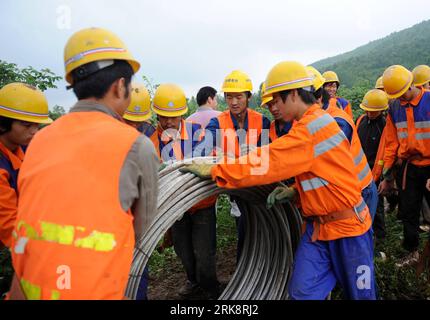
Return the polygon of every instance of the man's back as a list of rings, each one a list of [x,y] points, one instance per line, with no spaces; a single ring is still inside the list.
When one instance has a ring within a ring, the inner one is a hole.
[[[139,135],[137,131],[109,116],[100,112],[79,112],[66,115],[36,135],[27,151],[28,158],[22,169],[19,179],[20,197],[16,229],[17,235],[13,257],[14,267],[27,298],[40,299],[122,299],[131,262],[134,243],[133,218],[130,212],[125,212],[121,207],[119,193],[120,172],[127,154]],[[70,290],[62,290],[56,286],[57,277],[55,271],[60,266],[67,266],[72,272],[73,285]]]
[[[210,107],[200,106],[194,114],[190,115],[186,120],[195,123],[200,124],[202,128],[206,128],[212,118],[214,118],[218,117],[221,113],[222,112],[214,110]]]

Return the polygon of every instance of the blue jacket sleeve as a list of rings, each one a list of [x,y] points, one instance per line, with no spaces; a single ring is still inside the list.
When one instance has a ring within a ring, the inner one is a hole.
[[[350,143],[351,143],[352,139],[352,134],[353,130],[350,124],[345,120],[341,118],[335,118],[335,119],[338,124],[340,128],[344,133]]]
[[[271,122],[267,117],[263,116],[263,127],[262,125],[263,130],[258,141],[257,146],[260,147],[263,145],[266,145],[270,143],[270,132]]]
[[[193,156],[196,157],[209,156],[212,152],[215,147],[216,147],[218,131],[220,127],[219,122],[217,118],[212,118],[207,126],[206,125],[205,131],[205,135],[201,142],[195,147]]]

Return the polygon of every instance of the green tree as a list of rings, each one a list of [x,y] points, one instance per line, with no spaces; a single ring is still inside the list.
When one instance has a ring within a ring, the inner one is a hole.
[[[55,83],[61,79],[61,77],[55,75],[53,72],[46,68],[39,71],[30,66],[22,69],[18,68],[16,64],[7,62],[0,60],[0,88],[10,83],[16,82],[20,82],[35,86],[42,91],[44,91],[49,88],[56,88]]]
[[[340,96],[348,100],[351,104],[353,112],[354,119],[356,120],[363,112],[359,107],[365,94],[373,87],[368,80],[361,80],[357,85],[350,88],[341,86],[339,90],[339,96]]]
[[[53,120],[55,121],[56,120],[62,116],[66,114],[66,113],[65,109],[61,106],[56,105],[51,112],[51,109],[49,112],[49,117]]]

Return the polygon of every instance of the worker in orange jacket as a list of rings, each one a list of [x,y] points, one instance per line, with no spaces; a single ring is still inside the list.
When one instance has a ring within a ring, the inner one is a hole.
[[[308,66],[307,69],[309,74],[313,75],[314,81],[314,87],[315,91],[314,95],[324,110],[332,116],[341,129],[351,146],[351,153],[353,157],[356,173],[359,179],[362,192],[362,196],[368,207],[373,220],[376,213],[378,201],[378,194],[376,185],[374,181],[365,155],[355,126],[352,119],[345,111],[338,107],[337,99],[331,98],[328,92],[323,85],[325,83],[325,79],[318,70],[311,66]]]
[[[269,184],[295,176],[297,189],[278,187],[269,197],[268,202],[272,203],[292,198],[298,192],[304,217],[306,221],[306,230],[295,255],[293,271],[288,290],[290,299],[325,299],[337,282],[341,284],[348,299],[375,299],[375,288],[373,258],[373,246],[371,232],[371,219],[368,208],[361,196],[360,184],[355,171],[349,143],[334,119],[317,104],[312,92],[313,80],[301,63],[285,61],[278,64],[270,71],[266,79],[266,96],[271,95],[280,109],[285,121],[297,121],[289,133],[283,137],[250,153],[249,157],[241,158],[235,163],[222,162],[216,165],[191,164],[182,171],[191,172],[203,178],[211,178],[222,188],[241,188]]]
[[[386,145],[384,155],[384,162],[383,179],[378,190],[383,194],[392,190],[394,183],[392,172],[395,162],[401,162],[401,169],[397,179],[400,201],[399,205],[402,213],[403,229],[404,233],[403,248],[409,252],[396,266],[401,267],[416,263],[419,258],[418,248],[419,244],[419,220],[423,196],[429,202],[430,194],[426,187],[426,182],[430,177],[430,93],[413,85],[413,73],[402,66],[396,65],[386,69],[383,75],[383,82],[384,88],[389,98],[395,100],[391,102],[387,118],[386,130]]]
[[[224,154],[231,158],[237,158],[248,153],[257,147],[269,143],[270,120],[260,113],[248,107],[252,96],[253,85],[251,80],[247,74],[236,69],[226,76],[222,85],[222,89],[228,109],[215,118],[213,117],[205,129],[205,138],[195,150],[195,156],[201,156],[214,154],[221,158]],[[239,260],[244,242],[245,236],[245,218],[241,213],[236,202],[236,198],[231,195],[231,215],[235,217],[238,235],[237,258]]]
[[[349,101],[345,99],[338,96],[337,95],[340,85],[340,81],[337,74],[333,71],[325,71],[322,76],[325,79],[324,88],[330,94],[331,98],[332,98],[336,99],[341,109],[342,109],[353,119],[352,107]]]
[[[171,230],[171,235],[174,248],[184,267],[187,277],[187,281],[184,286],[179,289],[179,294],[184,297],[190,297],[196,295],[200,288],[204,290],[208,298],[217,299],[219,294],[219,283],[217,279],[216,268],[216,197],[211,197],[201,202],[186,212],[180,220],[176,221]],[[195,148],[204,136],[204,131],[199,124],[187,121],[182,118],[187,112],[188,108],[185,94],[181,88],[173,84],[161,84],[157,89],[154,96],[152,108],[158,119],[158,124],[155,132],[150,138],[154,144],[161,161],[165,163],[183,160],[192,157]]]
[[[18,195],[18,174],[24,158],[24,152],[33,137],[39,129],[40,124],[49,124],[53,122],[48,116],[48,103],[43,93],[31,86],[21,83],[12,83],[3,87],[0,91],[0,248],[5,246],[10,247],[12,239],[12,233],[17,215]]]
[[[26,152],[26,158],[21,168],[18,184],[20,197],[12,247],[12,259],[16,274],[9,298],[42,299],[124,299],[131,266],[135,242],[141,240],[156,214],[158,183],[158,163],[154,148],[150,140],[123,122],[122,117],[130,103],[131,79],[140,66],[120,39],[108,30],[96,28],[80,30],[72,35],[65,47],[64,57],[67,80],[79,100],[69,113],[36,134]]]

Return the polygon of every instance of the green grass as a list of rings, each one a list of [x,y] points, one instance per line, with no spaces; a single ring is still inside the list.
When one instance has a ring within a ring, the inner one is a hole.
[[[414,267],[396,268],[395,263],[407,253],[402,247],[401,244],[403,237],[403,228],[401,222],[396,219],[396,213],[386,215],[387,240],[381,246],[380,250],[386,253],[387,257],[387,261],[375,260],[375,265],[378,287],[381,298],[385,300],[396,300],[425,299],[430,296],[430,290],[429,286],[426,282],[429,275],[424,273],[420,278],[417,278]],[[419,235],[421,239],[420,251],[422,252],[423,247],[428,238],[427,234],[423,233]]]

